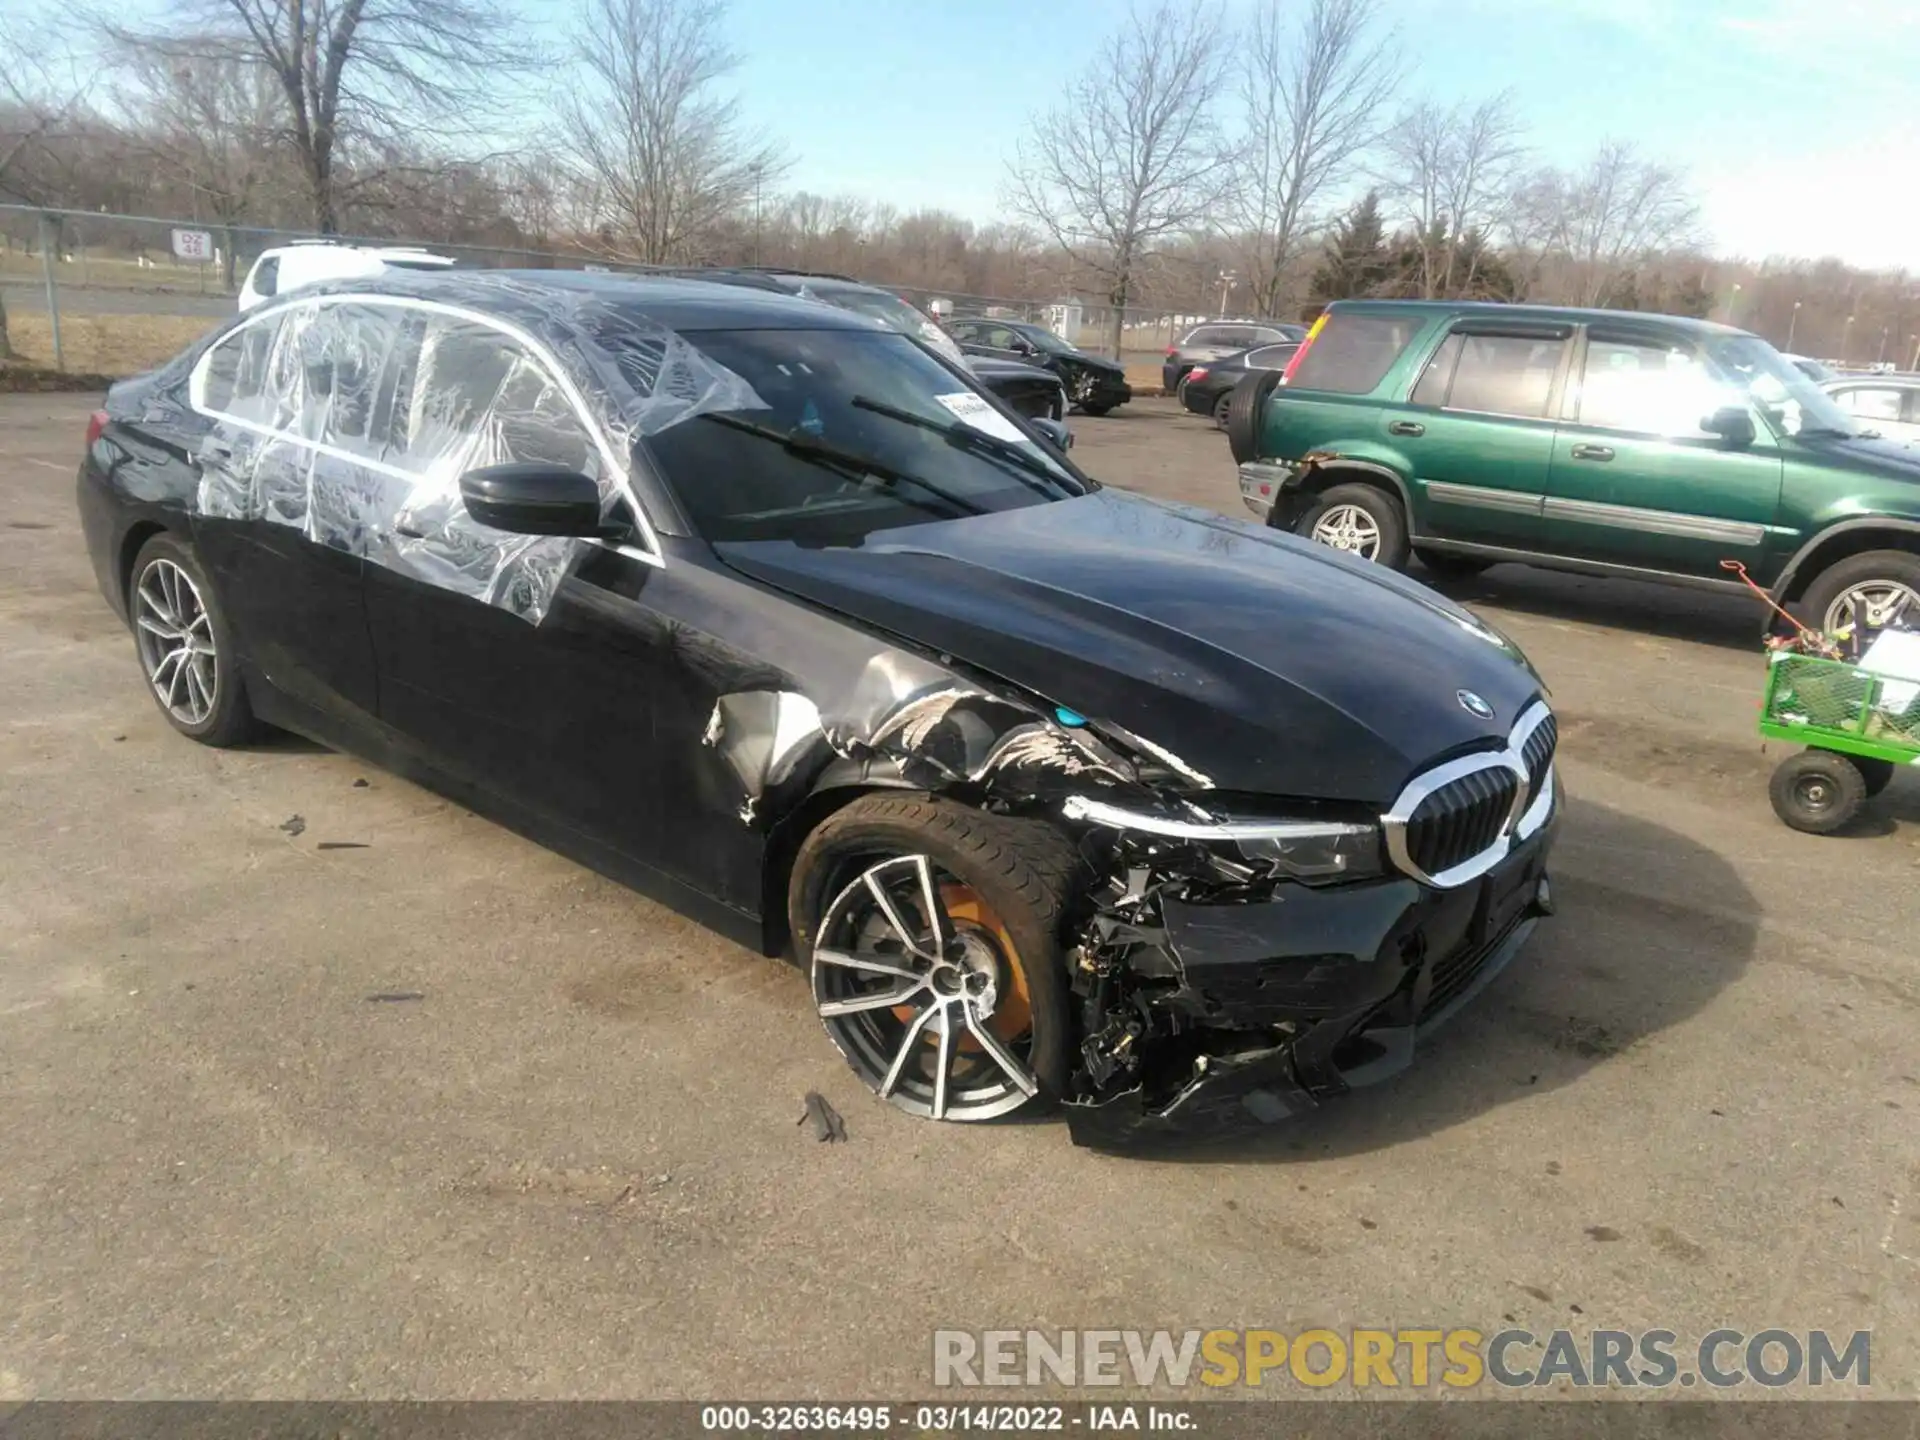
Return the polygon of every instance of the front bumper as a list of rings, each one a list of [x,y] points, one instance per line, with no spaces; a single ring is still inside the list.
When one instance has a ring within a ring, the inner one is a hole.
[[[1065,1114],[1074,1143],[1116,1150],[1165,1137],[1191,1138],[1275,1122],[1303,1113],[1356,1088],[1384,1080],[1411,1065],[1418,1042],[1451,1018],[1511,962],[1551,907],[1547,862],[1558,815],[1480,880],[1444,892],[1401,878],[1322,890],[1290,885],[1261,904],[1200,906],[1169,901],[1163,908],[1165,946],[1183,981],[1169,1005],[1189,1016],[1198,1053],[1179,1052],[1179,1065],[1123,1090],[1070,1103]]]
[[[1122,377],[1098,373],[1084,375],[1072,389],[1074,403],[1084,408],[1089,405],[1110,408],[1128,403],[1132,397],[1131,385]]]

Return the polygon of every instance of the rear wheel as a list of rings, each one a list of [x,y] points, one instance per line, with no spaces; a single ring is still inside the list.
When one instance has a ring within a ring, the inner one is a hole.
[[[1770,781],[1770,798],[1777,817],[1793,829],[1823,836],[1844,827],[1856,816],[1867,796],[1865,777],[1851,757],[1828,751],[1811,749],[1782,761]]]
[[[1213,422],[1218,429],[1225,431],[1229,429],[1232,392],[1227,392],[1220,395],[1213,405],[1212,412]]]
[[[149,539],[136,556],[130,577],[128,599],[138,655],[151,695],[170,724],[181,733],[210,746],[229,747],[251,739],[258,729],[238,673],[235,642],[214,592],[190,543],[164,532]]]
[[[1813,623],[1829,633],[1853,625],[1865,637],[1886,629],[1920,630],[1920,556],[1906,551],[1881,550],[1847,557],[1816,576],[1806,591],[1802,602]]]
[[[876,795],[856,800],[821,824],[800,848],[789,892],[790,919],[799,957],[810,971],[814,1002],[830,1038],[862,1081],[893,1105],[917,1115],[960,1122],[989,1119],[1057,1098],[1066,1086],[1071,1048],[1069,1002],[1059,934],[1079,861],[1063,834],[1042,823],[997,816],[918,795]]]
[[[1364,483],[1335,485],[1312,499],[1293,527],[1296,534],[1359,558],[1397,570],[1405,568],[1409,548],[1398,504],[1388,493]]]

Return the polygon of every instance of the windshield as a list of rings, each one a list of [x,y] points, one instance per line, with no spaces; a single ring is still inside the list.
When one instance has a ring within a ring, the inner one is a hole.
[[[953,339],[931,319],[909,303],[889,293],[864,288],[810,287],[808,292],[821,302],[879,320],[893,330],[911,336],[929,345],[951,360],[964,363],[962,353]]]
[[[1787,435],[1850,438],[1863,434],[1864,430],[1811,379],[1768,343],[1752,335],[1737,335],[1710,341],[1707,354],[1723,377],[1738,385],[1778,431]]]
[[[1051,332],[1038,326],[1021,329],[1017,332],[1029,340],[1041,351],[1053,354],[1075,354],[1075,347],[1065,340]]]
[[[991,399],[972,389],[907,339],[885,331],[811,330],[696,331],[685,335],[704,355],[741,377],[763,401],[762,408],[703,413],[645,438],[644,444],[703,536],[713,542],[787,539],[816,544],[856,544],[870,532],[1026,507],[1083,494],[1094,487],[1014,423]]]

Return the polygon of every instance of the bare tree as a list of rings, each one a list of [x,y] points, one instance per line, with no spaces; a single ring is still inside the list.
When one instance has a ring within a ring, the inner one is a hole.
[[[1124,315],[1141,261],[1159,240],[1200,226],[1224,191],[1227,167],[1211,108],[1222,80],[1221,31],[1210,13],[1160,1],[1150,11],[1132,11],[1124,28],[1104,45],[1096,62],[1070,87],[1062,104],[1034,120],[1010,170],[1007,200],[1011,208],[1036,222],[1082,273],[1100,277],[1113,308],[1108,344],[1117,357],[1122,346]]]
[[[1524,156],[1523,128],[1513,113],[1510,95],[1504,92],[1476,105],[1421,102],[1406,112],[1388,135],[1385,148],[1393,170],[1383,177],[1389,193],[1399,200],[1404,218],[1412,224],[1420,250],[1419,281],[1423,298],[1445,296],[1472,289],[1474,277],[1470,272],[1477,248],[1462,245],[1469,232],[1487,233],[1502,221]]]
[[[721,34],[726,11],[722,0],[587,0],[574,39],[580,70],[562,108],[563,127],[576,161],[598,182],[604,207],[601,232],[620,256],[650,264],[698,260],[721,225],[784,171],[789,163],[778,145],[744,130],[736,101],[719,93],[717,87],[739,62]]]
[[[280,93],[272,76],[259,66],[239,58],[177,55],[161,50],[134,49],[127,58],[141,88],[136,112],[135,149],[185,184],[193,198],[195,218],[205,215],[223,230],[221,257],[226,288],[233,289],[240,226],[253,216],[262,191],[286,174],[285,153],[277,144],[280,127]]]
[[[59,185],[65,159],[61,143],[85,117],[85,103],[92,81],[51,26],[33,27],[0,14],[0,200],[46,206],[60,203]],[[0,295],[0,361],[13,358],[4,297]]]
[[[1634,264],[1661,251],[1678,248],[1694,241],[1700,214],[1680,172],[1642,157],[1630,144],[1608,140],[1583,169],[1564,180],[1565,217],[1561,229],[1563,247],[1579,273],[1578,303],[1590,305],[1602,302]]]
[[[1398,80],[1394,40],[1379,33],[1377,0],[1310,0],[1298,25],[1288,23],[1288,0],[1261,0],[1241,47],[1239,84],[1248,126],[1238,163],[1236,219],[1249,238],[1248,279],[1259,314],[1279,315],[1289,275],[1310,237],[1321,200],[1351,175],[1360,157],[1381,135],[1381,114]]]
[[[278,135],[291,149],[303,178],[311,223],[323,233],[336,233],[348,192],[381,177],[394,153],[420,154],[420,135],[468,131],[508,93],[514,80],[540,59],[505,0],[172,0],[171,22],[156,30],[111,29],[118,41],[176,61],[236,62],[264,68],[281,95]]]

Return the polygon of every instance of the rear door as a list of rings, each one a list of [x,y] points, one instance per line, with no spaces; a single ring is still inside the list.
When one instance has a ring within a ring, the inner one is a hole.
[[[1736,559],[1761,569],[1780,506],[1783,458],[1763,416],[1753,416],[1756,438],[1750,446],[1735,446],[1702,428],[1702,421],[1721,405],[1744,403],[1744,396],[1718,383],[1691,340],[1626,320],[1587,328],[1574,387],[1556,438],[1545,516],[1545,548],[1555,554],[1697,577],[1726,579],[1721,561]]]
[[[212,423],[197,456],[203,478],[194,527],[199,548],[212,568],[248,662],[278,690],[309,708],[352,723],[369,721],[377,709],[377,683],[364,606],[362,574],[369,536],[361,522],[368,498],[390,481],[370,437],[374,400],[398,353],[354,342],[349,317],[354,306],[310,303],[276,307],[237,328],[198,361],[190,385],[192,406]]]
[[[1417,533],[1524,550],[1538,547],[1555,431],[1554,415],[1565,385],[1573,332],[1572,326],[1474,320],[1450,327],[1419,374],[1406,405],[1384,412],[1385,437],[1409,462],[1421,516]]]

